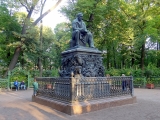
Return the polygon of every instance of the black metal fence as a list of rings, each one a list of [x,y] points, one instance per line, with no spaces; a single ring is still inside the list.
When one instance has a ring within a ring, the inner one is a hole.
[[[36,79],[39,84],[39,86],[38,95],[41,96],[51,98],[58,99],[69,102],[78,101],[82,101],[95,99],[99,99],[108,97],[112,97],[129,95],[133,95],[133,79],[130,75],[129,77],[108,77],[110,78],[104,77],[91,77],[73,78],[75,77],[67,78],[48,78],[50,77],[36,78]]]

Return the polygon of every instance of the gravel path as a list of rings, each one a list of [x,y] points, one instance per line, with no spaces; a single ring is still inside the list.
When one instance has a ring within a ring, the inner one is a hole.
[[[104,109],[99,111],[92,112],[80,115],[76,115],[70,116],[45,106],[41,105],[37,103],[31,102],[32,90],[33,89],[28,89],[30,90],[22,91],[2,92],[0,94],[0,120],[160,120],[160,89],[135,89],[134,92],[135,96],[137,96],[137,103],[135,104],[116,107]]]

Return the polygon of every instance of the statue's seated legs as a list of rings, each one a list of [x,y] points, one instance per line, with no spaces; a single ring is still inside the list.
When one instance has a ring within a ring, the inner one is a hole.
[[[87,42],[89,46],[90,47],[94,48],[93,37],[90,31],[89,33],[88,31],[87,35],[87,39],[86,37],[87,41]]]
[[[74,34],[75,46],[80,46],[80,42],[79,44],[80,40],[80,34],[81,34],[79,30],[75,30]]]
[[[86,43],[88,43],[89,47],[93,47],[94,49],[93,37],[91,33],[89,32],[85,33],[87,34],[82,34],[79,30],[75,30],[72,35],[72,39],[70,43],[70,47],[81,46],[86,46]]]

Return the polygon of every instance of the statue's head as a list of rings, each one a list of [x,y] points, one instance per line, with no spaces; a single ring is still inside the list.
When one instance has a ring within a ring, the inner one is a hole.
[[[81,21],[83,17],[83,14],[82,13],[78,13],[77,16],[78,20]]]

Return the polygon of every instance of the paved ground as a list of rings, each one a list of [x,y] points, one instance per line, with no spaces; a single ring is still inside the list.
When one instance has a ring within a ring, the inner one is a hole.
[[[132,105],[128,105],[110,108],[105,109],[98,111],[93,112],[80,115],[69,116],[69,115],[62,113],[48,107],[32,102],[31,101],[32,90],[7,92],[1,92],[0,95],[0,120],[160,120],[160,89],[135,89],[135,96],[137,96],[137,103]]]

